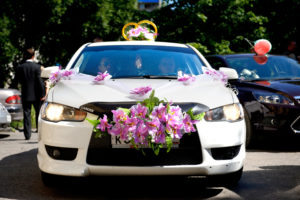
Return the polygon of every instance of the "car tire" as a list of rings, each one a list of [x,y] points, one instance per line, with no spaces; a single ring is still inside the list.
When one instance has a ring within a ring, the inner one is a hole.
[[[253,145],[254,140],[254,136],[252,127],[249,116],[246,110],[244,108],[244,116],[246,127],[246,140],[245,142],[246,148],[251,146],[252,145]]]
[[[221,175],[217,175],[209,176],[208,179],[208,183],[214,186],[225,186],[232,187],[237,186],[242,176],[243,172],[243,166],[241,169],[235,172],[227,174]]]

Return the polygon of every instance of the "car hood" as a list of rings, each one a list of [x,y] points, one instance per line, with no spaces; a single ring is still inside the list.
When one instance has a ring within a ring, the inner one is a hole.
[[[294,97],[300,96],[300,80],[298,79],[296,80],[279,80],[261,81],[256,81],[255,83],[259,85],[263,85],[265,87],[277,90],[278,91],[282,92]]]
[[[130,94],[130,91],[139,87],[150,86],[155,92],[155,96],[162,100],[166,100],[178,103],[190,102],[203,104],[211,108],[217,107],[235,102],[238,102],[236,95],[229,89],[225,87],[220,81],[216,81],[206,75],[197,76],[196,81],[188,85],[185,85],[175,79],[111,79],[102,84],[94,84],[93,82],[94,76],[85,75],[79,74],[69,80],[63,80],[57,83],[49,92],[47,99],[48,102],[53,102],[78,108],[85,104],[95,102],[112,102],[116,103],[121,102],[136,102],[144,99]]]

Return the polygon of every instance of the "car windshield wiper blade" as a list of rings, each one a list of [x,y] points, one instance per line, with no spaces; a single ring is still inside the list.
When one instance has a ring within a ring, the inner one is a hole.
[[[143,75],[141,76],[124,76],[114,77],[114,79],[126,78],[131,79],[177,79],[177,76],[163,75]]]
[[[144,75],[141,77],[148,79],[177,79],[177,76],[167,75]]]
[[[287,80],[300,79],[296,77],[287,77],[283,78],[268,78],[256,79],[242,80],[246,82],[252,82],[263,81],[267,81],[282,80]]]
[[[264,81],[268,81],[271,79],[246,79],[248,80],[243,80],[241,81],[247,82],[251,82]]]

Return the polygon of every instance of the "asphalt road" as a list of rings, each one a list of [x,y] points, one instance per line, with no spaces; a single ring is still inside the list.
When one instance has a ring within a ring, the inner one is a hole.
[[[261,138],[255,148],[247,150],[247,156],[244,168],[244,173],[238,186],[234,187],[218,187],[209,185],[204,179],[200,178],[181,179],[177,178],[168,179],[146,178],[128,178],[96,177],[63,180],[56,187],[52,188],[46,187],[42,184],[36,158],[37,150],[37,134],[33,133],[32,139],[28,141],[24,140],[23,134],[18,132],[0,132],[0,199],[99,199],[207,199],[222,199],[277,200],[300,200],[300,136],[294,138],[284,139],[272,136]]]

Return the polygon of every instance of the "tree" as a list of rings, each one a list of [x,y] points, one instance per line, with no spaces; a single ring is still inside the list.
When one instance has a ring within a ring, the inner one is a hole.
[[[241,52],[249,51],[250,47],[245,40],[245,38],[254,39],[258,39],[265,36],[266,31],[263,25],[268,19],[262,15],[256,15],[253,10],[254,0],[239,0],[233,1],[213,0],[204,0],[200,1],[192,0],[188,0],[182,1],[178,0],[174,0],[160,10],[156,11],[154,20],[157,21],[160,26],[159,30],[160,34],[159,40],[165,40],[192,44],[204,53],[218,53],[222,54],[226,53]]]
[[[136,22],[146,19],[151,20],[158,26],[158,41],[189,43],[196,47],[204,54],[221,54],[237,52],[249,52],[251,46],[246,42],[246,38],[252,42],[262,38],[270,40],[273,48],[272,52],[281,52],[285,39],[295,39],[299,34],[299,22],[292,19],[298,19],[300,15],[297,9],[300,5],[300,1],[294,0],[287,1],[283,0],[266,1],[254,0],[233,0],[229,1],[219,0],[164,0],[162,8],[151,12],[137,10],[137,0],[124,1],[102,0],[12,0],[1,0],[0,5],[0,88],[12,78],[14,69],[22,59],[22,52],[24,48],[33,46],[41,53],[40,62],[45,66],[53,65],[59,63],[64,67],[74,53],[82,44],[93,41],[96,36],[102,37],[104,41],[125,40],[120,36],[123,25],[129,22]]]

